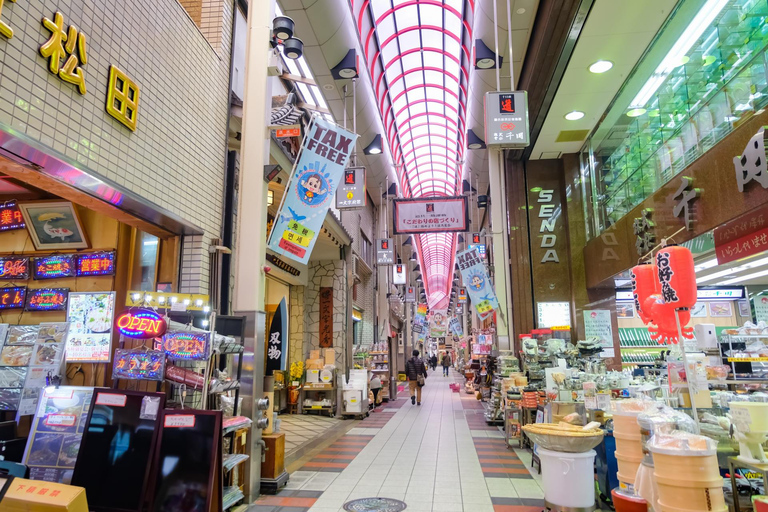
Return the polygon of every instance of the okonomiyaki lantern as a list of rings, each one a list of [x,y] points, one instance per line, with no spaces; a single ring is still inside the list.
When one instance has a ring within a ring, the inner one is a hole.
[[[634,304],[636,312],[645,325],[652,321],[652,311],[647,311],[644,306],[647,298],[658,291],[658,283],[657,279],[658,275],[657,266],[652,264],[641,264],[631,268],[631,274]]]
[[[693,257],[689,249],[678,246],[668,246],[658,251],[656,258],[659,282],[661,287],[660,291],[665,304],[675,304],[675,309],[690,308],[697,303],[697,285]]]

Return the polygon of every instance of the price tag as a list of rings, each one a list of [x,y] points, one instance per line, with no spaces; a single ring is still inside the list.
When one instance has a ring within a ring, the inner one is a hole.
[[[97,397],[95,403],[98,405],[102,405],[118,407],[125,407],[127,400],[127,395],[104,393],[97,393]]]
[[[195,415],[185,415],[175,414],[165,416],[164,427],[169,428],[191,428],[195,426]]]
[[[182,301],[178,301],[176,302],[171,304],[171,311],[174,312],[185,312],[187,309],[187,305]]]
[[[752,422],[750,412],[746,408],[738,407],[731,407],[730,410],[731,417],[734,425],[739,432],[746,433],[750,433],[750,426]]]
[[[45,417],[44,423],[46,426],[55,427],[70,427],[74,426],[77,420],[77,416],[69,414],[51,414]]]

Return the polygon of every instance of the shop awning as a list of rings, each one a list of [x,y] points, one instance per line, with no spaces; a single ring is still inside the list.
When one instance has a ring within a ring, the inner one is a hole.
[[[134,192],[102,176],[81,164],[0,122],[0,172],[33,186],[115,219],[161,238],[168,238],[175,235],[201,235],[205,232],[202,228],[185,220],[168,210],[145,199]]]

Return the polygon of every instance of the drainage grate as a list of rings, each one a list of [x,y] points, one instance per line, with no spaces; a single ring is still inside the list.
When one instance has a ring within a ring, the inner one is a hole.
[[[343,510],[350,512],[400,512],[406,509],[407,505],[403,502],[398,500],[387,498],[374,497],[370,498],[366,498],[349,501],[343,505]]]

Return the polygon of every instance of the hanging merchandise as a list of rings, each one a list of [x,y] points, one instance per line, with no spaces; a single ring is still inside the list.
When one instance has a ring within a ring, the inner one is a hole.
[[[469,248],[457,254],[456,258],[463,281],[466,285],[472,303],[476,310],[479,317],[483,320],[499,307],[498,301],[487,274],[485,266],[476,248]]]
[[[634,301],[635,309],[643,323],[647,325],[651,321],[650,311],[645,311],[643,306],[647,298],[651,295],[657,292],[658,286],[657,282],[658,270],[656,264],[641,264],[631,268],[632,289]]]
[[[315,117],[303,141],[300,156],[295,165],[288,188],[269,237],[269,249],[281,255],[306,265],[319,235],[328,210],[333,203],[338,185],[342,181],[345,168],[358,136],[343,129],[339,126],[319,117]]]

